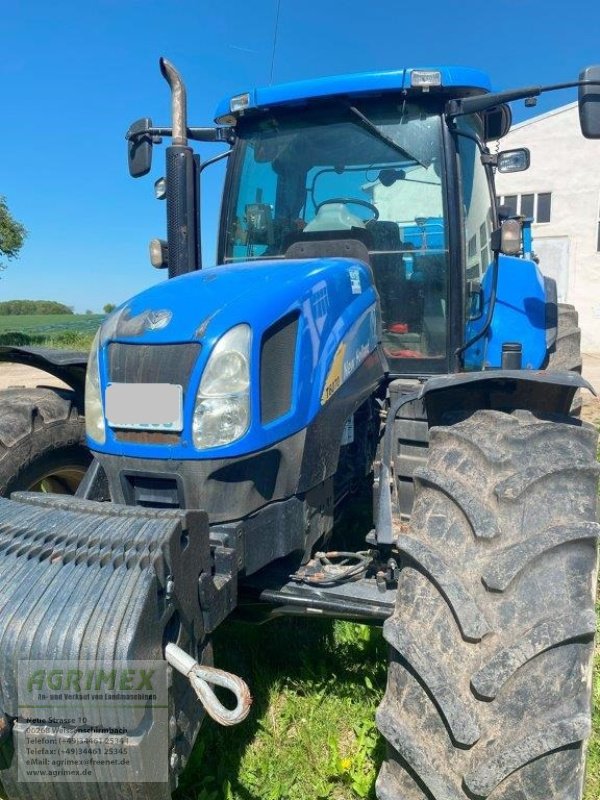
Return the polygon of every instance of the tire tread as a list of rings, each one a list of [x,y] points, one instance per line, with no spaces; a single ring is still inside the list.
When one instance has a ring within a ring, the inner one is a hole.
[[[575,419],[541,420],[526,412],[479,411],[458,425],[431,430],[428,463],[417,472],[411,529],[398,540],[402,562],[396,610],[383,626],[391,657],[386,692],[377,716],[378,727],[388,742],[388,756],[376,784],[380,800],[472,800],[476,798],[544,800],[580,800],[583,782],[585,742],[590,730],[591,681],[599,526],[596,521],[598,466],[595,462],[597,433]]]

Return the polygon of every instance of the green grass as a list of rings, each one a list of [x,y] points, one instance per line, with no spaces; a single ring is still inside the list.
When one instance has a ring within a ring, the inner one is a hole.
[[[174,800],[338,800],[375,799],[374,781],[384,755],[384,745],[375,728],[374,714],[385,687],[387,648],[378,629],[350,623],[315,620],[282,619],[257,628],[237,623],[226,623],[215,635],[215,662],[221,667],[236,671],[251,684],[254,700],[250,716],[239,726],[225,729],[206,719],[190,761]],[[594,731],[589,749],[585,800],[597,800],[600,796],[600,651],[598,652],[594,692]]]
[[[286,800],[374,798],[374,783],[385,749],[375,727],[375,711],[385,688],[387,647],[379,630],[351,623],[314,620],[283,619],[255,628],[232,622],[217,633],[215,644],[215,662],[244,676],[252,687],[254,702],[249,719],[235,728],[221,728],[210,720],[206,721],[175,800]]]
[[[27,334],[33,334],[52,335],[58,332],[68,331],[91,332],[95,331],[105,315],[101,314],[60,314],[54,315],[18,315],[0,316],[0,333],[16,331]]]
[[[95,333],[104,316],[95,314],[89,315],[18,315],[0,316],[0,345],[29,345],[75,349],[88,349]]]

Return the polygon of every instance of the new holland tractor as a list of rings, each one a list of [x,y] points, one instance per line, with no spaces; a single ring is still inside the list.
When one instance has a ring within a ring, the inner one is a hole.
[[[154,184],[157,197],[166,199],[167,238],[151,242],[151,261],[170,278],[131,299],[108,316],[95,338],[86,372],[85,421],[92,462],[75,495],[20,492],[0,501],[0,779],[9,800],[169,800],[207,713],[226,726],[243,720],[250,708],[252,686],[212,664],[211,635],[226,618],[250,605],[265,618],[286,614],[330,616],[382,625],[390,654],[388,683],[376,720],[389,749],[376,784],[380,800],[581,800],[590,716],[598,537],[596,431],[570,413],[576,392],[590,387],[577,372],[547,369],[558,364],[556,286],[540,272],[532,251],[529,224],[496,205],[493,173],[527,168],[526,149],[491,154],[485,142],[501,138],[511,125],[508,103],[559,87],[537,87],[494,93],[485,74],[468,68],[403,69],[305,81],[239,93],[218,106],[215,127],[188,127],[184,83],[171,63],[160,60],[172,94],[172,125],[159,128],[145,117],[127,132],[130,173],[135,177],[149,173],[153,146],[167,136],[166,174]],[[227,159],[216,267],[201,269],[200,177],[205,166]],[[125,668],[148,661],[166,670],[162,722],[142,700],[142,715],[81,692],[110,683],[143,693],[151,672]],[[372,522],[354,551],[340,545],[339,510],[367,484],[372,492]],[[600,138],[600,67],[590,67],[568,86],[578,86],[583,135]],[[88,768],[42,772],[57,752],[83,755],[93,734]],[[101,760],[120,731],[128,767]],[[220,143],[222,151],[202,162],[188,141]],[[42,686],[32,714],[23,695]],[[63,703],[75,696],[80,712],[66,716]],[[234,692],[232,704],[213,690]]]

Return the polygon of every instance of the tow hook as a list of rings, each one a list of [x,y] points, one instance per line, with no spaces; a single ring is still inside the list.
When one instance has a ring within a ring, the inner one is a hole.
[[[199,699],[209,716],[218,723],[224,726],[230,726],[240,723],[247,717],[252,703],[252,699],[249,688],[241,678],[225,671],[201,665],[174,643],[169,643],[165,649],[165,658],[172,667],[188,678]],[[225,688],[235,695],[237,702],[235,708],[231,709],[226,708],[218,699],[209,684]]]

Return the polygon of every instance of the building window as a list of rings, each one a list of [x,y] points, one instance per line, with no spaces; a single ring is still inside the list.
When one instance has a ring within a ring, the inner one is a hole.
[[[491,230],[491,211],[488,211],[485,221],[481,224],[479,233],[480,237],[480,266],[481,274],[484,273],[489,263],[488,247],[489,237],[489,230]]]
[[[474,234],[470,239],[468,243],[468,257],[473,258],[477,253],[477,238]],[[600,227],[600,221],[599,224]]]
[[[521,196],[521,200],[520,213],[527,218],[534,218],[534,206],[535,194],[525,194]]]
[[[504,196],[506,197],[501,198],[501,204],[507,206],[510,210],[512,215],[518,215],[518,199],[519,199],[517,195]]]
[[[551,219],[551,193],[541,193],[537,194],[530,193],[519,195],[510,195],[499,198],[500,203],[509,207],[512,215],[519,214],[530,219],[537,223],[548,223]]]
[[[537,223],[545,223],[550,222],[551,214],[551,193],[544,193],[537,196],[537,213],[535,219]]]

